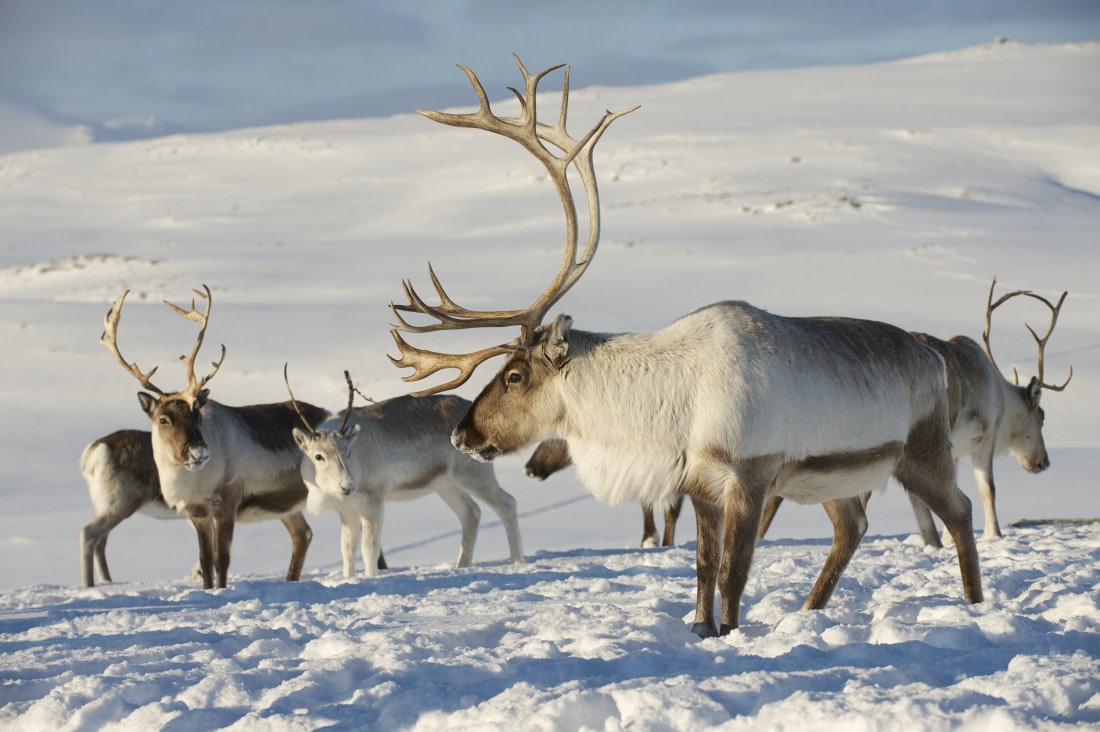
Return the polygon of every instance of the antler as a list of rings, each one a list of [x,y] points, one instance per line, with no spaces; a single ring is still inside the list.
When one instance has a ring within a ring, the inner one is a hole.
[[[125,291],[114,303],[104,319],[104,330],[100,342],[111,351],[122,366],[141,383],[142,387],[158,394],[164,399],[174,399],[185,400],[192,406],[203,388],[215,375],[223,362],[226,354],[225,346],[221,345],[221,355],[218,361],[213,363],[213,371],[201,380],[197,379],[194,372],[194,362],[203,341],[211,305],[211,293],[207,286],[203,284],[204,292],[193,290],[206,301],[206,313],[200,313],[196,310],[193,298],[190,311],[186,311],[170,302],[164,301],[170,308],[187,319],[200,323],[201,328],[194,347],[188,356],[182,356],[189,381],[188,389],[178,392],[166,392],[155,386],[150,380],[159,367],[155,367],[146,373],[141,372],[136,363],[127,362],[119,351],[117,344],[117,330],[120,320],[123,303],[130,290]]]
[[[344,375],[348,386],[349,392],[348,404],[342,421],[337,431],[337,434],[344,435],[345,431],[351,412],[356,390],[348,370],[344,370]]]
[[[190,310],[185,310],[168,301],[164,301],[166,305],[184,318],[200,323],[200,329],[194,347],[189,355],[182,357],[189,382],[187,389],[179,393],[180,398],[186,399],[191,404],[205,386],[215,375],[224,361],[226,350],[224,345],[221,346],[221,355],[218,361],[212,362],[213,370],[206,376],[200,380],[196,378],[194,370],[194,363],[203,342],[212,305],[212,296],[208,286],[202,285],[204,291],[192,290],[206,302],[206,310],[203,314],[197,311],[193,297]]]
[[[1038,368],[1037,379],[1042,387],[1059,392],[1065,389],[1072,377],[1073,370],[1071,365],[1068,378],[1060,385],[1047,384],[1044,380],[1044,366],[1045,346],[1054,329],[1063,303],[1069,292],[1064,290],[1056,305],[1052,304],[1049,300],[1028,290],[1019,290],[1004,294],[994,304],[993,294],[996,283],[996,277],[992,282],[987,302],[986,323],[983,338],[987,355],[994,366],[999,371],[991,351],[989,338],[991,327],[991,317],[993,310],[1012,297],[1023,295],[1038,300],[1046,305],[1052,312],[1052,317],[1050,325],[1043,337],[1039,337],[1029,324],[1025,323],[1026,327],[1036,341],[1038,349]],[[1018,374],[1014,368],[1015,382],[1019,383]]]
[[[450,382],[414,394],[419,397],[457,387],[466,381],[478,365],[489,358],[530,346],[545,315],[585,272],[598,246],[600,231],[599,199],[592,158],[594,147],[608,126],[616,119],[639,108],[606,113],[580,140],[570,137],[565,128],[568,109],[569,69],[565,70],[559,118],[554,126],[546,125],[537,121],[537,85],[547,74],[563,67],[559,65],[531,75],[517,56],[513,55],[524,80],[524,94],[510,87],[520,103],[520,116],[513,118],[498,117],[492,112],[484,88],[472,70],[461,65],[479,100],[479,110],[473,113],[459,114],[417,110],[427,118],[447,125],[487,130],[516,141],[542,163],[554,184],[562,203],[566,221],[566,246],[561,266],[548,288],[528,307],[520,310],[476,311],[461,307],[449,297],[429,263],[429,275],[440,301],[438,306],[428,305],[416,292],[408,280],[402,282],[408,305],[390,305],[397,322],[391,331],[402,357],[390,360],[398,367],[413,367],[416,372],[403,378],[406,382],[420,380],[444,368],[457,368],[460,374]],[[458,355],[421,350],[408,345],[397,332],[419,333],[480,327],[504,327],[519,326],[522,332],[517,340],[473,353]],[[570,164],[575,167],[585,188],[589,215],[588,240],[579,258],[577,213],[567,175]],[[437,322],[420,326],[410,325],[398,311],[420,313],[434,318]],[[561,151],[560,157],[547,149],[545,141]]]
[[[297,402],[289,383],[288,374],[288,364],[284,362],[284,380],[290,397],[291,405],[309,434],[315,437],[317,433],[312,424],[311,425],[302,412]]]
[[[137,379],[143,388],[164,397],[169,395],[149,381],[159,367],[155,366],[147,372],[143,373],[135,362],[127,362],[120,352],[117,345],[117,329],[120,321],[122,307],[129,290],[125,290],[115,301],[104,317],[104,330],[101,336],[100,343],[110,351],[125,370]]]

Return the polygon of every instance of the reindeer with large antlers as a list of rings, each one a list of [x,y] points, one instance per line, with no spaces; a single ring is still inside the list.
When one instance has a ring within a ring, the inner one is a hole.
[[[955,484],[943,358],[904,331],[880,322],[840,318],[791,318],[774,315],[743,302],[724,302],[704,307],[653,333],[601,334],[573,330],[570,317],[559,314],[548,327],[540,325],[550,309],[584,273],[595,253],[600,234],[599,201],[592,161],[593,147],[611,122],[631,110],[608,114],[578,141],[565,132],[569,80],[566,73],[559,120],[553,127],[536,121],[536,87],[547,72],[531,75],[516,58],[525,86],[518,118],[496,117],[474,72],[463,68],[481,102],[478,111],[468,114],[420,113],[443,124],[488,130],[518,142],[544,165],[560,196],[566,219],[566,252],[561,268],[548,289],[524,310],[477,312],[462,308],[448,296],[430,269],[440,305],[428,305],[406,281],[407,305],[394,306],[396,340],[402,356],[394,364],[416,369],[406,380],[421,379],[447,366],[460,371],[454,380],[419,393],[433,393],[464,384],[478,364],[495,355],[508,355],[503,368],[486,386],[451,435],[456,448],[485,461],[549,438],[566,439],[580,481],[604,502],[667,503],[682,493],[692,498],[697,518],[697,589],[694,633],[706,637],[735,629],[763,506],[770,494],[808,503],[824,503],[835,528],[834,545],[804,607],[823,608],[866,529],[858,494],[885,485],[891,473],[941,517],[955,539],[966,601],[983,600],[969,501]],[[519,339],[460,357],[409,347],[398,333],[519,325]],[[586,190],[589,216],[588,241],[577,258],[577,219],[567,177],[568,166],[574,166]],[[437,321],[427,325],[410,324],[399,312],[421,313]],[[722,595],[720,626],[714,622],[715,585]]]
[[[198,311],[193,300],[189,311],[165,301],[173,311],[201,326],[194,347],[183,361],[189,384],[183,391],[165,392],[150,381],[158,367],[145,372],[122,356],[117,345],[117,331],[127,290],[117,299],[105,317],[102,343],[145,390],[137,395],[152,424],[152,451],[165,504],[190,519],[199,536],[199,560],[205,588],[213,588],[215,579],[219,588],[226,587],[235,523],[280,519],[292,537],[292,555],[286,578],[295,582],[300,578],[312,532],[301,511],[308,493],[298,470],[300,458],[291,433],[301,411],[314,426],[328,417],[328,411],[312,405],[281,403],[232,407],[212,400],[206,387],[225,359],[225,346],[212,371],[200,379],[195,375],[195,360],[204,340],[213,298],[206,285],[194,292],[205,302],[205,312]]]
[[[341,548],[344,577],[355,575],[357,547],[362,553],[366,576],[373,577],[386,568],[381,551],[381,535],[385,502],[409,500],[436,492],[458,516],[461,527],[461,543],[455,567],[471,565],[481,512],[474,496],[493,508],[505,527],[512,563],[524,563],[515,499],[498,485],[492,465],[477,462],[451,447],[449,432],[470,406],[469,401],[450,395],[425,398],[398,397],[352,409],[355,389],[349,373],[345,371],[350,398],[345,412],[313,428],[303,416],[304,429],[294,428],[292,436],[303,454],[300,469],[309,491],[307,509],[315,515],[330,510],[338,512],[341,523]]]
[[[1060,385],[1047,383],[1044,377],[1044,356],[1046,344],[1056,324],[1060,310],[1068,292],[1064,292],[1056,304],[1028,290],[1015,290],[993,300],[996,282],[994,277],[988,294],[983,335],[984,348],[969,337],[960,335],[945,341],[924,333],[912,333],[918,340],[939,352],[946,362],[948,377],[947,393],[952,434],[952,447],[956,462],[965,455],[970,457],[984,513],[984,540],[1002,537],[995,506],[994,459],[1008,452],[1028,473],[1037,474],[1049,468],[1050,462],[1042,432],[1045,414],[1040,405],[1042,389],[1061,392],[1072,377],[1072,366],[1066,381]],[[1038,374],[1022,387],[1017,373],[1014,384],[1008,381],[996,364],[990,344],[991,319],[993,311],[1010,299],[1022,296],[1030,297],[1043,303],[1052,313],[1051,324],[1042,338],[1025,322],[1038,347]],[[931,513],[919,498],[909,495],[924,542],[932,546],[943,546]],[[767,503],[758,536],[763,538],[782,500],[775,495]],[[870,495],[863,495],[864,505]]]

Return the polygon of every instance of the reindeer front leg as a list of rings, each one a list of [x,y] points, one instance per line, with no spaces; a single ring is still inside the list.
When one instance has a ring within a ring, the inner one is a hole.
[[[984,514],[984,525],[983,540],[991,540],[1003,537],[998,520],[995,505],[995,486],[993,472],[993,456],[991,448],[985,454],[972,456],[975,480],[977,484],[979,497],[982,503]]]
[[[355,577],[356,565],[356,553],[359,549],[362,536],[360,512],[350,505],[344,505],[338,512],[341,524],[340,544],[343,567],[343,577],[350,578]],[[363,549],[364,563],[369,566],[371,561],[367,553],[368,549],[364,543]],[[344,501],[348,504],[351,500],[350,498]]]
[[[199,565],[204,589],[212,589],[214,585],[214,563],[215,555],[213,522],[209,517],[189,515],[189,517],[196,531],[199,545]]]
[[[364,563],[364,572],[366,577],[376,577],[380,575],[379,567],[381,555],[381,533],[384,511],[384,502],[376,496],[366,496],[363,500],[360,519],[362,531],[362,542],[361,547]]]
[[[235,516],[233,512],[225,512],[225,515],[216,515],[213,521],[216,552],[215,559],[215,567],[217,575],[217,585],[219,589],[227,587],[228,569],[230,562],[231,548],[235,526]]]
[[[695,617],[691,632],[702,638],[713,637],[718,635],[714,614],[714,598],[721,548],[719,540],[721,508],[707,500],[691,495],[692,503],[696,515],[697,537],[697,593]]]

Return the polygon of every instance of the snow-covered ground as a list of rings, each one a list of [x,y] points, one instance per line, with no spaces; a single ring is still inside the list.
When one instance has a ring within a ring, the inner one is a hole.
[[[530,303],[557,267],[562,237],[561,209],[540,167],[518,147],[490,135],[442,127],[415,116],[292,125],[38,150],[0,156],[0,398],[4,414],[0,469],[0,726],[27,729],[474,727],[695,729],[702,728],[1026,729],[1100,724],[1100,525],[1006,526],[1022,518],[1097,518],[1099,366],[1100,44],[1045,46],[1004,43],[884,64],[727,74],[653,87],[576,89],[570,110],[571,130],[586,129],[605,108],[643,107],[610,128],[597,152],[605,231],[595,264],[560,305],[584,330],[652,330],[703,304],[737,297],[779,313],[869,316],[940,335],[980,335],[989,280],[1051,296],[1070,292],[1046,354],[1048,380],[1075,371],[1067,391],[1044,396],[1052,469],[1032,477],[1004,457],[996,465],[1004,541],[979,544],[987,603],[964,605],[953,551],[927,549],[914,539],[909,505],[895,486],[869,506],[870,532],[825,612],[797,611],[827,551],[828,524],[820,508],[785,505],[755,559],[738,632],[701,642],[687,630],[694,599],[693,518],[682,516],[677,548],[641,551],[639,510],[600,506],[567,471],[539,484],[522,476],[523,454],[498,461],[497,477],[519,501],[528,565],[509,566],[502,528],[487,511],[472,570],[449,570],[458,545],[457,520],[439,499],[388,508],[383,541],[393,571],[379,580],[341,580],[335,515],[310,517],[316,533],[302,584],[280,581],[290,550],[278,523],[242,526],[235,537],[230,589],[208,593],[183,577],[194,561],[194,533],[186,522],[133,517],[113,532],[108,552],[116,584],[80,590],[76,533],[93,515],[75,463],[85,443],[118,428],[145,427],[132,380],[98,344],[103,312],[122,289],[132,289],[120,333],[125,353],[173,389],[181,371],[169,361],[190,347],[195,330],[159,303],[184,300],[202,282],[215,292],[207,349],[225,342],[229,357],[211,386],[214,398],[230,404],[284,400],[281,366],[289,361],[298,398],[337,409],[344,403],[343,368],[375,399],[404,393],[387,325],[404,276],[426,288],[429,259],[457,301],[489,308]],[[992,339],[1000,366],[1035,373],[1034,344],[1022,324],[1046,327],[1042,306],[1016,303],[998,310]],[[490,365],[458,392],[471,398],[490,374]],[[465,86],[463,74],[448,66],[440,78]],[[959,482],[973,497],[973,481],[964,462]]]

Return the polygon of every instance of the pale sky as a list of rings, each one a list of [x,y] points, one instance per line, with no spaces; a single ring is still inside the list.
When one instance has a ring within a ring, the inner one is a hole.
[[[721,71],[874,62],[992,42],[997,36],[1027,42],[1100,41],[1100,3],[1095,0],[742,0],[561,0],[539,4],[514,0],[325,0],[311,3],[300,0],[0,0],[0,100],[30,109],[56,123],[89,125],[96,139],[123,139],[178,130],[205,131],[284,122],[384,115],[469,102],[469,90],[454,64],[471,65],[495,98],[516,78],[510,55],[515,50],[532,70],[560,63],[573,65],[573,86],[661,83]]]

